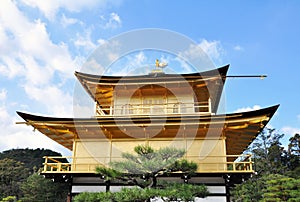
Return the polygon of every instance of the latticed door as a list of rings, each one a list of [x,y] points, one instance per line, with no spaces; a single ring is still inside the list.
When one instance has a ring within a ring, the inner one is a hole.
[[[146,114],[164,114],[165,112],[166,105],[165,100],[163,97],[147,97],[143,99],[143,113]]]

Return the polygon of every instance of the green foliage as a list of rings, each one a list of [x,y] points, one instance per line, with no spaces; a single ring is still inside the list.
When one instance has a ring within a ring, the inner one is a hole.
[[[198,166],[197,163],[193,162],[190,162],[185,159],[183,159],[175,161],[173,165],[170,166],[170,170],[174,172],[175,171],[181,171],[185,173],[193,173],[197,170]]]
[[[299,171],[300,163],[300,135],[298,134],[296,134],[288,140],[291,142],[289,142],[288,149],[286,153],[286,163],[289,170],[295,170],[298,168]],[[299,178],[300,175],[298,175]],[[299,174],[299,172],[297,173]]]
[[[184,201],[191,201],[195,199],[195,197],[204,198],[205,198],[208,194],[209,193],[206,186],[202,185],[183,184],[179,183],[168,183],[167,187],[164,190],[159,196],[160,196],[165,199],[163,200],[170,201],[179,201],[177,200]]]
[[[265,189],[263,191],[263,198],[261,201],[265,202],[278,201],[300,201],[300,179],[296,179],[287,177],[282,175],[274,174],[273,175],[269,175],[267,180]]]
[[[112,168],[96,167],[96,172],[102,176],[105,176],[105,181],[118,180],[126,181],[137,186],[133,188],[124,188],[119,192],[113,193],[109,192],[103,193],[83,193],[75,197],[75,202],[92,201],[102,201],[125,202],[140,202],[148,201],[157,197],[161,197],[165,201],[190,201],[197,197],[206,197],[208,193],[206,185],[197,185],[177,183],[170,183],[157,181],[158,175],[168,174],[176,171],[180,171],[186,174],[193,174],[197,169],[197,164],[180,158],[185,154],[184,150],[168,147],[155,150],[148,146],[138,146],[134,148],[135,154],[127,153],[123,153],[122,156],[125,160],[111,163]],[[156,186],[158,182],[160,186]]]
[[[147,200],[149,196],[146,196],[150,193],[147,189],[145,190],[141,190],[140,188],[134,187],[136,188],[122,188],[120,192],[117,192],[113,194],[112,201],[121,202],[136,202],[145,201]]]
[[[284,136],[275,133],[273,129],[270,129],[266,132],[262,132],[254,142],[249,149],[252,153],[254,158],[254,169],[257,171],[257,175],[255,175],[247,181],[235,187],[232,191],[233,199],[235,201],[300,201],[300,191],[299,187],[300,167],[299,160],[300,156],[299,149],[300,136],[296,133],[294,137],[290,138],[290,143],[287,151],[281,146],[280,139]]]
[[[92,193],[88,192],[84,192],[77,195],[73,198],[74,202],[111,202],[113,198],[113,193],[109,192],[98,192]]]
[[[0,160],[0,198],[6,197],[9,196],[16,196],[17,198],[21,197],[22,193],[21,194],[20,186],[24,180],[28,177],[29,173],[29,169],[26,168],[23,163],[10,159],[5,158],[5,159]]]
[[[52,201],[66,201],[60,198],[66,199],[66,194],[65,190],[68,190],[66,186],[67,185],[63,185],[54,183],[50,180],[46,179],[42,176],[36,175],[38,174],[33,172],[36,171],[41,167],[44,160],[42,157],[46,155],[53,155],[57,156],[61,154],[49,150],[39,149],[13,149],[0,153],[0,199],[8,201],[13,201],[12,197],[15,197],[15,201],[23,197],[22,201],[39,201],[36,199],[40,198],[40,201],[47,201],[49,197],[48,195],[48,191],[56,193],[56,198]],[[30,195],[34,198],[37,194],[37,198],[29,199],[28,198]],[[44,197],[43,199],[38,196]]]
[[[267,176],[261,177],[259,177],[256,175],[241,184],[237,185],[236,186],[232,191],[233,201],[238,202],[246,202],[259,201],[262,199],[264,191],[263,193],[263,191],[266,187],[266,179],[268,179],[268,177]]]
[[[288,170],[285,174],[290,177],[292,178],[299,179],[300,179],[300,165],[298,166],[292,170]]]
[[[167,169],[171,165],[175,163],[177,159],[181,158],[184,155],[185,151],[181,149],[177,149],[172,147],[161,148],[156,151],[149,146],[143,146],[141,145],[134,148],[136,155],[129,153],[122,153],[122,157],[127,160],[124,161],[112,162],[111,165],[114,169],[116,169],[120,172],[124,173],[145,174],[151,174],[159,172]]]
[[[57,202],[61,201],[64,202],[67,194],[66,190],[68,190],[68,188],[65,184],[55,183],[51,180],[50,179],[46,179],[42,176],[36,173],[35,173],[30,176],[27,179],[21,186],[21,189],[24,195],[21,199],[21,200],[25,202],[38,201],[57,201]]]
[[[131,188],[122,188],[120,192],[110,193],[112,192],[88,193],[82,193],[74,197],[74,201],[77,202],[136,202],[141,202],[148,201],[157,197],[161,197],[165,201],[179,201],[185,202],[193,200],[197,197],[203,198],[208,195],[207,187],[203,185],[197,185],[174,183],[164,183],[165,187],[162,189],[154,188],[150,188],[142,189],[137,187]]]
[[[47,149],[31,149],[25,148],[27,149],[13,149],[1,152],[0,155],[0,160],[7,158],[12,159],[19,162],[22,162],[24,166],[30,170],[31,172],[34,167],[39,168],[41,168],[43,165],[44,161],[43,157],[46,156],[61,156],[61,154]]]
[[[283,154],[284,156],[284,149],[281,144],[280,141],[284,134],[280,134],[276,133],[274,129],[267,129],[260,133],[256,139],[252,144],[249,149],[252,154],[253,154],[254,168],[257,172],[259,176],[278,173],[283,174],[286,170],[286,165],[284,165]]]
[[[290,142],[288,146],[288,152],[296,156],[300,156],[300,136],[299,134],[295,134],[294,136],[289,139]]]
[[[145,155],[149,154],[154,153],[154,149],[147,145],[139,145],[135,147],[134,150],[138,155]]]
[[[271,174],[260,178],[254,178],[250,179],[242,184],[237,186],[233,193],[234,201],[242,201],[240,202],[255,201],[269,202],[278,201],[300,201],[300,180],[277,174]]]
[[[0,201],[1,202],[21,202],[21,200],[17,200],[17,197],[15,196],[8,196],[6,197],[1,200]]]
[[[147,200],[147,196],[145,195],[149,194],[149,192],[145,190],[145,191],[135,187],[136,188],[122,188],[120,192],[113,192],[115,193],[109,192],[87,193],[88,192],[82,193],[74,197],[74,201],[77,202],[128,202],[143,201]]]
[[[96,167],[96,173],[98,173],[105,177],[105,180],[109,180],[117,178],[121,176],[123,174],[114,169],[110,168],[100,167]]]
[[[197,169],[197,164],[183,159],[179,160],[185,153],[185,151],[181,149],[177,149],[172,147],[161,148],[157,150],[152,149],[150,146],[143,145],[139,145],[134,148],[136,154],[128,153],[123,153],[122,156],[125,160],[121,161],[113,162],[110,164],[112,168],[108,168],[100,167],[96,168],[96,172],[102,176],[104,176],[106,180],[119,179],[117,180],[127,181],[128,183],[136,185],[142,188],[149,187],[156,187],[156,180],[157,176],[172,172],[179,171],[190,174],[195,172]]]

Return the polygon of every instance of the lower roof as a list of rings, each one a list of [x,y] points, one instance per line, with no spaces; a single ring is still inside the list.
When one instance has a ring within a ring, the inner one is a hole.
[[[125,140],[130,140],[138,138],[148,140],[152,138],[159,139],[169,139],[180,138],[184,139],[201,138],[218,138],[222,137],[226,138],[226,143],[227,155],[237,155],[242,153],[263,129],[276,111],[279,105],[253,111],[219,115],[207,115],[203,116],[198,114],[167,114],[163,116],[106,116],[87,118],[59,118],[39,116],[18,112],[17,113],[25,120],[25,124],[30,125],[51,139],[71,150],[73,149],[73,141],[79,138],[83,139],[87,138],[96,139],[107,139],[112,141]]]

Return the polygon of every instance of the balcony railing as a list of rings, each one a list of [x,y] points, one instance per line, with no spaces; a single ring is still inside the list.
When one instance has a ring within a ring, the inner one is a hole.
[[[96,114],[99,115],[105,115],[104,111],[109,112],[109,115],[133,115],[166,114],[173,114],[200,113],[211,113],[211,102],[209,98],[209,101],[201,102],[171,102],[163,103],[165,102],[159,103],[142,103],[144,104],[139,103],[117,104],[113,106],[101,106],[100,108],[99,104],[96,108]]]
[[[197,172],[200,173],[254,173],[253,167],[253,163],[251,160],[251,155],[228,155],[224,156],[208,156],[200,160],[199,156],[197,157],[189,156],[185,158],[194,162],[198,163],[198,168]],[[105,166],[104,164],[98,163],[107,161],[107,158],[93,157],[58,157],[60,156],[50,157],[46,156],[44,166],[43,173],[95,173],[95,168],[99,166]],[[238,161],[230,161],[230,159],[241,159]]]

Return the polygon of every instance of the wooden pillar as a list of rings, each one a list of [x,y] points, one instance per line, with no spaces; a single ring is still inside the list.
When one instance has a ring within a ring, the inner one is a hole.
[[[225,184],[225,188],[226,202],[230,202],[230,183],[231,185],[230,180],[231,180],[230,177],[232,177],[228,174],[229,175],[223,175],[223,177]]]
[[[72,176],[68,179],[70,180],[69,183],[69,187],[67,197],[67,202],[72,202],[72,187],[73,177]]]
[[[68,193],[67,198],[67,202],[72,202],[72,194]]]
[[[69,189],[67,197],[67,202],[72,202],[72,182],[70,182],[69,187]]]
[[[226,190],[226,201],[229,202],[230,202],[230,188],[228,184],[228,183],[225,184]]]
[[[106,188],[106,192],[109,192],[110,190],[110,180],[106,180],[105,183]]]

